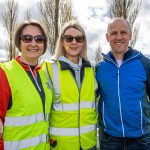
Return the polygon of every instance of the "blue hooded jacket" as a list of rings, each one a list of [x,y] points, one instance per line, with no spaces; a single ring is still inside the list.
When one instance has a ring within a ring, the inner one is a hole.
[[[148,100],[146,89],[146,85],[147,75],[143,64],[140,58],[144,56],[142,53],[136,50],[134,50],[130,47],[128,51],[124,54],[123,61],[120,67],[117,64],[117,63],[110,51],[107,55],[103,55],[103,61],[97,64],[96,71],[96,77],[99,86],[98,93],[100,95],[100,99],[98,107],[99,109],[99,120],[100,128],[105,132],[115,137],[121,137],[136,138],[141,136],[145,134],[150,134],[150,104]]]

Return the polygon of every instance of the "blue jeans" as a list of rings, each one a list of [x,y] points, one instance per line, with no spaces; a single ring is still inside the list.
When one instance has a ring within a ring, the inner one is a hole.
[[[100,136],[100,150],[150,150],[150,134],[148,135],[143,136],[138,138],[120,138],[114,137],[104,132],[102,132]]]

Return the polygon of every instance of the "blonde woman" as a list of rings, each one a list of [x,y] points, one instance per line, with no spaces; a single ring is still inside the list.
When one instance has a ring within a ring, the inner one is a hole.
[[[71,150],[69,149],[76,150],[96,150],[96,128],[97,118],[95,98],[95,82],[93,69],[91,65],[87,59],[87,39],[85,33],[83,29],[77,21],[71,20],[70,22],[66,23],[63,27],[58,39],[55,51],[55,53],[52,57],[52,62],[44,62],[43,68],[47,73],[50,77],[52,85],[54,88],[54,94],[51,113],[50,120],[50,138],[58,142],[54,149],[57,150]]]

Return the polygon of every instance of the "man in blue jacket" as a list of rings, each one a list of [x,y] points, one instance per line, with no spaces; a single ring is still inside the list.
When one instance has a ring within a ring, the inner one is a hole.
[[[103,150],[150,150],[150,107],[149,96],[148,94],[150,90],[146,90],[150,85],[146,84],[149,77],[147,75],[147,69],[150,70],[150,60],[145,57],[142,53],[129,47],[129,41],[131,40],[132,34],[129,24],[125,19],[121,18],[114,18],[108,25],[107,33],[106,34],[106,38],[110,45],[111,50],[107,55],[103,54],[103,60],[97,64],[96,71],[96,77],[99,86],[98,93],[100,95],[99,108],[99,112],[100,138],[100,149]]]

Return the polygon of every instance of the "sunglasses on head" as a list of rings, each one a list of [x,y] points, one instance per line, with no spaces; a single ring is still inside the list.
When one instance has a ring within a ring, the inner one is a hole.
[[[33,39],[34,39],[36,43],[40,43],[38,44],[44,43],[45,39],[46,38],[42,35],[38,35],[34,36],[30,35],[26,34],[28,35],[23,35],[19,38],[25,43],[31,43]]]
[[[84,36],[80,35],[74,37],[70,35],[64,35],[63,38],[67,43],[71,43],[73,40],[74,39],[75,39],[77,43],[80,43],[84,42]]]

